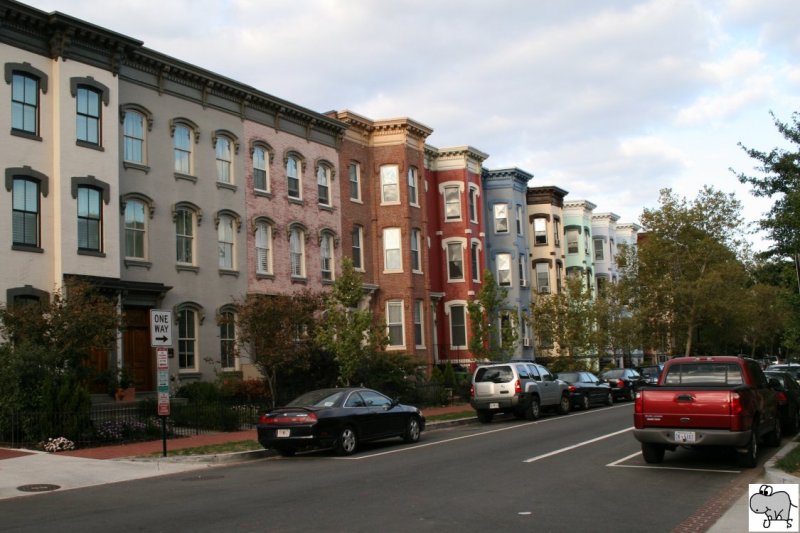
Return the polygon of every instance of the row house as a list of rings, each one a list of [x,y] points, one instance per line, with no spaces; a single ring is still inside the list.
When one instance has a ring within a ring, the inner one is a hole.
[[[528,221],[531,231],[529,235],[529,246],[531,250],[530,263],[533,297],[534,302],[538,295],[556,294],[561,293],[566,272],[563,215],[564,199],[568,192],[556,186],[541,186],[537,187],[529,187],[526,194],[526,201]]]
[[[433,338],[433,363],[469,364],[475,361],[468,348],[471,333],[467,305],[481,288],[483,271],[487,263],[486,254],[485,213],[481,179],[483,161],[489,156],[471,146],[439,148],[426,145],[425,176],[428,218],[430,259],[428,266],[430,273],[430,290]]]
[[[529,323],[527,318],[530,314],[531,300],[531,274],[529,265],[532,258],[533,247],[531,238],[535,233],[535,228],[529,224],[527,202],[527,184],[534,176],[518,168],[484,170],[482,177],[484,192],[484,205],[487,216],[487,268],[492,272],[499,287],[506,291],[505,309],[501,311],[498,327],[501,336],[508,320],[517,325],[518,341],[513,357],[525,359],[533,359],[533,346]]]
[[[563,218],[566,247],[566,275],[579,275],[584,278],[587,290],[593,298],[596,293],[596,285],[594,275],[592,244],[592,215],[596,205],[586,200],[569,200],[564,202],[563,213]]]
[[[616,263],[617,250],[616,241],[616,224],[620,217],[613,213],[593,213],[592,220],[593,263],[596,289],[598,293],[602,292],[605,285],[609,283],[616,284],[618,277]]]

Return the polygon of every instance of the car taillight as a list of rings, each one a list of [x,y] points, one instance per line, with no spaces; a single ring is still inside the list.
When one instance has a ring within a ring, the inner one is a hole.
[[[569,392],[575,392],[577,391],[577,387],[573,386],[575,385],[570,385],[568,388]]]
[[[635,397],[635,414],[642,414],[643,412],[643,396],[641,392],[638,392]]]
[[[619,388],[624,388],[625,384],[624,380],[622,379],[618,379],[617,386]]]
[[[315,413],[311,412],[312,413],[307,413],[282,416],[277,416],[269,414],[262,415],[259,419],[259,423],[265,425],[304,424],[316,423],[318,419]]]
[[[475,398],[475,387],[473,383],[470,388],[470,396],[471,398]]]
[[[730,408],[732,415],[738,415],[743,413],[743,407],[741,402],[741,398],[739,394],[734,392],[735,393],[731,393],[731,397]]]
[[[787,400],[787,396],[785,392],[783,391],[778,391],[777,394],[777,398],[779,402],[786,402]]]
[[[520,394],[522,391],[521,382],[518,378],[515,382],[515,394]]]

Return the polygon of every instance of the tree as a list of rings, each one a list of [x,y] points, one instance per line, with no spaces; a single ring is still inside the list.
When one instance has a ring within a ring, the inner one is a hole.
[[[784,138],[795,146],[794,151],[778,148],[766,152],[746,147],[739,143],[748,155],[762,164],[756,168],[763,176],[749,176],[743,173],[736,173],[740,182],[752,185],[752,194],[758,197],[774,198],[775,202],[770,210],[760,222],[761,229],[766,230],[773,244],[768,254],[793,258],[796,269],[800,267],[800,113],[795,112],[792,116],[792,123],[783,123],[770,113],[777,128]],[[800,291],[800,274],[797,275],[798,289]]]
[[[658,345],[666,340],[670,354],[681,345],[686,356],[693,354],[693,341],[699,327],[704,324],[720,324],[729,317],[748,279],[744,264],[749,252],[742,228],[741,205],[732,194],[726,194],[705,186],[692,202],[676,196],[668,189],[661,190],[658,209],[645,209],[641,219],[642,225],[647,228],[646,238],[641,241],[638,248],[638,273],[637,306],[649,346]]]
[[[321,309],[321,300],[318,294],[307,290],[293,295],[277,295],[249,294],[244,301],[237,303],[237,319],[241,343],[247,347],[251,359],[265,377],[273,406],[278,398],[278,379],[282,372],[307,368],[309,359],[316,346],[317,315]]]
[[[498,286],[492,273],[488,269],[484,271],[482,285],[475,297],[466,304],[470,323],[471,333],[468,346],[470,351],[476,359],[493,360],[508,358],[515,350],[519,338],[518,329],[519,320],[515,310],[504,309],[508,291]]]
[[[373,355],[382,351],[388,342],[385,327],[375,324],[372,312],[368,309],[358,308],[364,295],[362,276],[353,269],[352,261],[345,257],[342,262],[342,273],[334,283],[331,291],[325,299],[324,319],[321,323],[317,333],[317,339],[320,345],[332,353],[339,366],[339,380],[342,385],[348,386]]]
[[[569,275],[566,280],[564,291],[554,294],[538,295],[532,310],[533,324],[538,352],[566,358],[560,363],[566,369],[576,369],[585,367],[585,363],[576,358],[595,355],[592,351],[592,336],[596,314],[593,309],[592,298],[581,275]]]

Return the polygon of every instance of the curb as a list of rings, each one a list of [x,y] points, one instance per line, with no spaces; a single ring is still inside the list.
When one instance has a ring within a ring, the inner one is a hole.
[[[776,466],[777,462],[797,447],[800,444],[797,440],[793,439],[781,448],[764,466],[764,480],[769,483],[774,484],[800,484],[800,477],[788,473]]]

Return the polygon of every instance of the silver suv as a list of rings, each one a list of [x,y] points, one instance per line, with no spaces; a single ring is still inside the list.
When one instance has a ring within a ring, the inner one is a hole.
[[[570,401],[568,384],[555,378],[544,366],[534,363],[513,361],[506,363],[499,363],[479,366],[473,375],[470,402],[471,406],[476,410],[479,421],[483,423],[490,423],[495,413],[509,412],[520,418],[534,420],[540,418],[542,408],[555,408],[561,415],[570,412]]]

